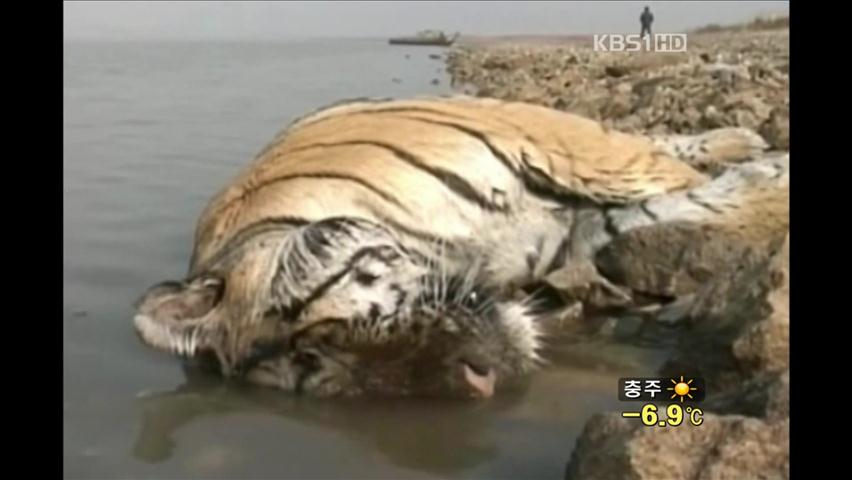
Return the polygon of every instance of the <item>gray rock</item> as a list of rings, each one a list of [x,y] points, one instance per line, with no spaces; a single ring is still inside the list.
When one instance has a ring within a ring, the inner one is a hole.
[[[789,236],[771,257],[748,252],[741,264],[720,275],[697,293],[689,315],[693,327],[682,334],[679,350],[662,369],[663,376],[687,372],[691,375],[704,377],[709,387],[702,405],[704,422],[699,426],[686,424],[676,427],[644,427],[638,419],[624,419],[618,414],[602,414],[591,418],[578,440],[566,470],[565,479],[584,480],[619,478],[642,479],[707,479],[728,478],[789,479]]]
[[[746,251],[756,248],[762,250],[782,239],[785,232],[781,231],[768,238],[763,237],[753,238],[741,231],[715,228],[711,226],[685,223],[673,223],[636,229],[615,239],[598,253],[595,262],[601,273],[616,284],[626,286],[635,291],[662,297],[674,297],[694,293],[728,266],[741,260]]]
[[[785,150],[789,150],[789,110],[785,107],[776,107],[770,114],[767,120],[760,127],[759,132],[774,149]]]
[[[623,419],[617,414],[597,415],[588,422],[578,441],[565,475],[565,480],[595,480],[628,479],[642,480],[713,479],[731,478],[744,479],[789,479],[789,418],[773,422],[736,415],[719,416],[708,412],[700,426],[685,425],[663,428],[645,427],[636,419]]]
[[[771,259],[752,252],[747,253],[741,262],[701,289],[697,294],[689,315],[689,331],[684,333],[680,347],[663,368],[664,373],[672,373],[687,367],[723,388],[738,384],[765,373],[779,374],[789,367],[789,238]]]
[[[604,72],[609,76],[617,78],[627,75],[631,71],[627,67],[619,65],[613,65],[604,67]]]

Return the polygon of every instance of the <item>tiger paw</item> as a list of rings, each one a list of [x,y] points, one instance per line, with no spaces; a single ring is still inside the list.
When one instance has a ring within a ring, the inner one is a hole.
[[[567,299],[574,301],[580,301],[586,304],[601,308],[608,307],[621,307],[633,304],[633,297],[629,290],[616,285],[600,274],[595,265],[588,261],[582,261],[567,265],[549,274],[544,281],[563,295]]]
[[[760,135],[753,131],[745,128],[728,127],[711,130],[699,135],[673,136],[660,136],[653,139],[655,144],[671,155],[683,161],[700,170],[716,174],[728,164],[740,163],[760,157],[770,147]]]
[[[698,150],[707,159],[717,163],[737,163],[758,158],[769,146],[763,138],[754,131],[744,128],[732,128],[711,129],[698,137]]]

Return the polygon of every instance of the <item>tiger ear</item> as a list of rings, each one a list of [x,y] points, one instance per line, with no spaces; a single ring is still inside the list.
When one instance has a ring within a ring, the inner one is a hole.
[[[145,316],[157,323],[178,323],[189,320],[202,318],[218,305],[222,298],[224,292],[225,284],[222,279],[211,275],[203,275],[184,282],[168,281],[159,283],[149,288],[135,304],[138,314]]]

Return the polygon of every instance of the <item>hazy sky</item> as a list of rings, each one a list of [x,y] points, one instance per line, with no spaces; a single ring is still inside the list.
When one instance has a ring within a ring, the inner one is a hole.
[[[769,1],[742,2],[738,1],[639,2],[475,1],[461,2],[439,1],[385,1],[363,2],[352,1],[214,2],[139,2],[71,1],[64,4],[64,34],[66,39],[235,39],[269,39],[295,37],[375,37],[412,33],[424,29],[439,29],[473,35],[614,33],[637,33],[639,13],[644,5],[649,5],[655,16],[655,32],[674,32],[711,23],[736,23],[764,13],[789,12],[789,2]]]

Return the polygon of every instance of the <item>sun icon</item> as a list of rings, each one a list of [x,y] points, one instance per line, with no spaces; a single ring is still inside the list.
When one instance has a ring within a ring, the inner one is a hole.
[[[675,385],[672,387],[668,387],[667,390],[674,392],[670,398],[673,399],[678,396],[680,397],[680,402],[682,403],[686,395],[691,399],[693,399],[692,395],[688,392],[692,391],[696,391],[698,389],[695,387],[689,387],[695,379],[691,379],[687,382],[684,381],[684,377],[680,375],[680,380],[679,382],[673,379],[670,381]]]

